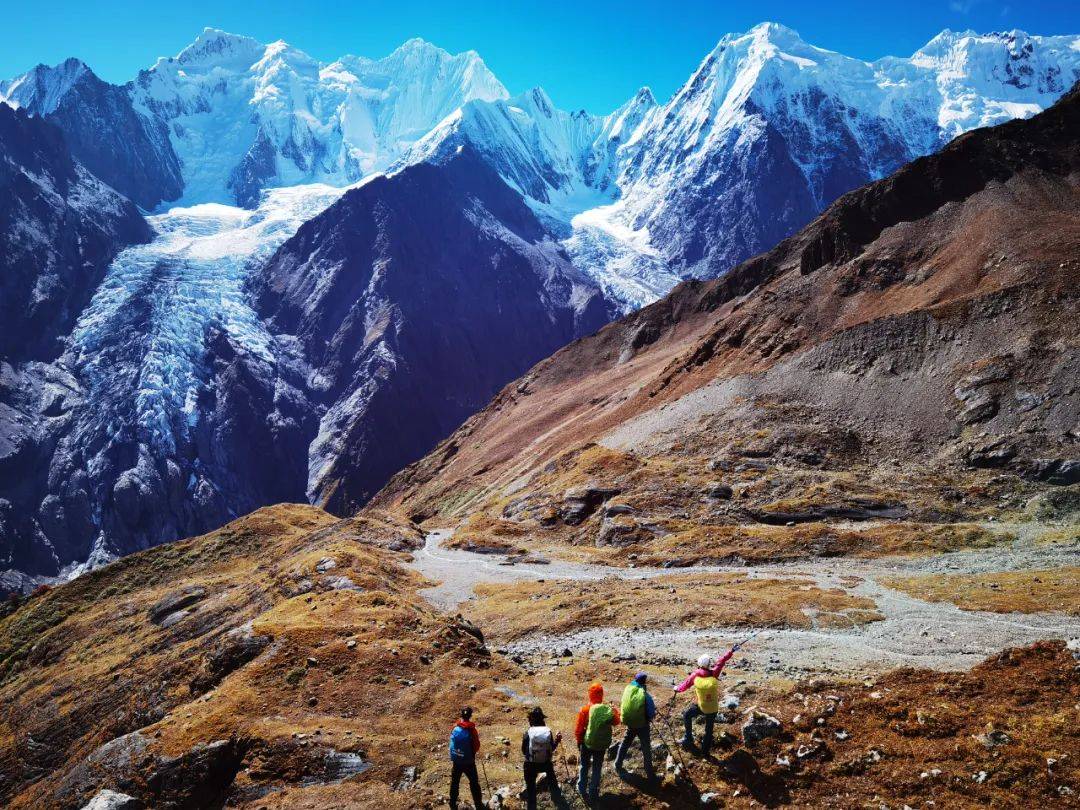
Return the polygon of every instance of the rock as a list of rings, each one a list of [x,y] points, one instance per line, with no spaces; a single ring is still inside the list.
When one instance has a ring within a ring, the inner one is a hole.
[[[735,465],[735,472],[745,472],[750,471],[763,472],[768,469],[768,465],[765,461],[752,460],[748,460]]]
[[[319,560],[316,566],[316,571],[320,573],[324,573],[336,567],[336,562],[331,558],[327,557]]]
[[[147,780],[147,785],[155,797],[155,806],[210,807],[221,801],[240,768],[247,746],[234,738],[198,745],[177,757],[159,759]]]
[[[752,708],[748,713],[748,718],[742,727],[743,738],[746,745],[751,746],[767,738],[778,736],[782,731],[782,724],[778,719]]]
[[[1071,485],[1080,483],[1080,460],[1058,458],[1056,459],[1037,459],[1032,462],[1027,473],[1031,478],[1057,485]]]
[[[1049,490],[1034,497],[1026,505],[1026,511],[1038,520],[1051,521],[1080,522],[1080,485],[1073,484]]]
[[[985,733],[981,735],[976,735],[974,738],[988,748],[993,748],[1008,744],[1012,742],[1011,737],[1005,732],[999,729],[994,729],[991,724],[987,729]]]
[[[982,391],[973,394],[967,399],[963,401],[963,406],[957,416],[957,421],[963,425],[971,425],[986,421],[996,415],[999,409],[998,398],[989,392]]]
[[[271,638],[265,635],[254,635],[248,626],[239,631],[235,630],[226,635],[219,647],[205,657],[200,671],[193,679],[190,685],[190,691],[194,694],[203,693],[213,688],[226,677],[258,656],[269,645]]]
[[[393,787],[397,791],[404,791],[410,789],[417,782],[418,776],[418,765],[407,766],[402,768],[400,777]]]
[[[83,806],[82,810],[141,810],[144,806],[141,801],[129,795],[106,789],[99,792],[90,802]]]
[[[180,591],[174,592],[161,599],[149,609],[148,614],[150,621],[156,624],[161,624],[167,617],[181,612],[205,598],[206,594],[205,587],[191,586]]]
[[[718,482],[712,482],[706,485],[705,491],[707,496],[714,499],[725,500],[731,499],[733,495],[733,489],[728,485]]]
[[[998,468],[1003,467],[1016,456],[1017,451],[1014,445],[1002,438],[998,438],[969,448],[966,453],[966,461],[969,466],[977,468]]]
[[[722,806],[720,794],[713,792],[707,792],[700,795],[700,803],[702,807],[711,807]]]
[[[582,487],[569,489],[564,495],[560,513],[563,521],[569,525],[579,525],[591,516],[602,503],[619,494],[619,490],[610,488],[592,487]]]
[[[648,537],[652,534],[637,523],[634,518],[623,516],[612,518],[606,518],[602,523],[595,542],[596,546],[625,546],[635,544]]]

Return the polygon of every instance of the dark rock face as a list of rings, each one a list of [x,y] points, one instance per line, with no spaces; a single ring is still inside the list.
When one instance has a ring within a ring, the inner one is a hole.
[[[791,156],[788,144],[778,130],[765,119],[761,119],[762,131],[747,147],[735,148],[743,133],[733,129],[726,148],[713,151],[693,181],[675,189],[651,228],[657,243],[664,246],[666,257],[674,266],[692,269],[691,275],[701,278],[715,277],[743,260],[772,246],[810,221],[821,210],[805,178]],[[853,181],[845,189],[858,184]]]
[[[73,158],[59,129],[0,103],[0,231],[3,235],[3,249],[0,253],[0,359],[11,361],[52,359],[58,352],[58,338],[68,332],[100,281],[109,262],[124,245],[150,240],[151,231],[134,206],[94,178]]]
[[[79,76],[51,107],[48,93],[37,94],[26,107],[33,114],[42,115],[61,130],[73,156],[97,177],[146,210],[151,210],[164,201],[177,199],[183,191],[180,163],[171,145],[165,124],[156,118],[139,115],[132,104],[130,88],[105,82],[77,60],[69,60],[55,68],[40,67],[29,75],[29,81],[48,82],[47,74],[66,72]]]
[[[318,371],[310,395],[323,411],[318,435],[311,446],[308,496],[335,512],[345,513],[364,503],[397,470],[421,456],[490,398],[499,387],[560,346],[603,325],[615,310],[570,264],[523,201],[468,148],[440,165],[421,164],[358,188],[304,227],[281,249],[255,283],[254,296],[273,329],[299,338],[305,363]]]

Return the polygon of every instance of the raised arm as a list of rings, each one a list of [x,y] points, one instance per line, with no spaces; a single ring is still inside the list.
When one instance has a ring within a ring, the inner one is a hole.
[[[709,673],[714,677],[718,677],[721,673],[724,667],[733,655],[735,650],[733,648],[719,658]]]

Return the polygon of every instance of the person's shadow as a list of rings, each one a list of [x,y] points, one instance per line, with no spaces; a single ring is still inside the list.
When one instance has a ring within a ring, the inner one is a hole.
[[[756,759],[746,749],[741,748],[719,761],[710,755],[709,760],[714,761],[720,766],[721,776],[742,784],[754,799],[767,807],[775,807],[790,801],[790,794],[786,782],[779,776],[762,771]]]

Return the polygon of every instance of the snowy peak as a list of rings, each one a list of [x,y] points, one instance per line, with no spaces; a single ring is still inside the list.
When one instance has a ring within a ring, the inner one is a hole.
[[[176,57],[161,60],[140,75],[132,87],[137,106],[162,123],[182,166],[185,188],[181,203],[230,202],[253,206],[264,188],[316,182],[344,186],[389,166],[447,115],[473,99],[496,100],[509,95],[474,51],[453,55],[421,39],[410,40],[382,59],[346,56],[326,65],[281,40],[269,44],[209,28]]]
[[[8,82],[0,82],[0,99],[11,106],[24,108],[36,115],[47,115],[55,111],[63,97],[87,74],[93,75],[86,64],[75,58],[70,58],[55,66],[39,65],[24,75]]]
[[[940,97],[939,123],[949,138],[975,127],[992,125],[1017,117],[1028,117],[1048,107],[1080,78],[1080,36],[1035,36],[1019,30],[978,34],[972,31],[954,32],[945,30],[913,55],[910,60],[883,59],[874,65],[884,74],[899,81],[909,78],[911,70],[932,75],[935,93]]]
[[[266,47],[251,38],[233,34],[217,29],[206,27],[192,43],[181,51],[176,57],[160,59],[157,66],[164,62],[174,61],[188,67],[229,67],[242,69],[258,60]]]

